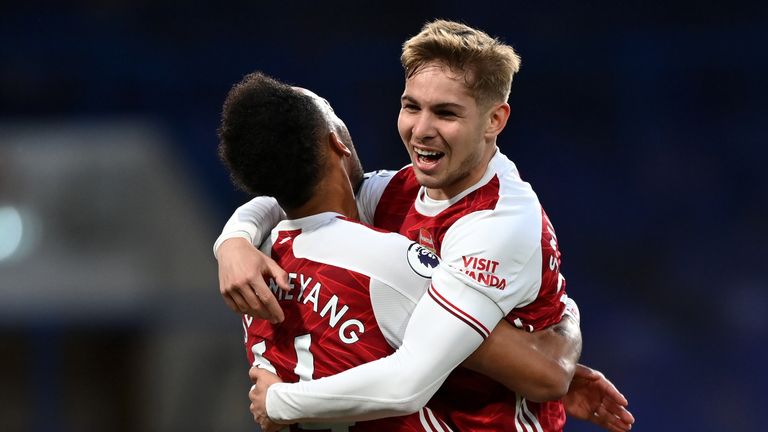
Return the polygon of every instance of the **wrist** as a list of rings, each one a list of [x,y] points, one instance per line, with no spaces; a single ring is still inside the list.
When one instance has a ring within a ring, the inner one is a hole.
[[[253,248],[252,240],[248,234],[248,233],[240,231],[230,234],[229,237],[220,238],[214,246],[214,254],[217,260],[231,252],[238,251],[244,248]]]

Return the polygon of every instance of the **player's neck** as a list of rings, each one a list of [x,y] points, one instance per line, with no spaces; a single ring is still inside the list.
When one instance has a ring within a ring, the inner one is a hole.
[[[302,206],[285,212],[289,219],[297,219],[325,212],[335,212],[351,219],[357,220],[359,217],[352,187],[348,178],[343,172],[336,171],[332,171],[332,173],[322,178],[315,190],[311,199]]]

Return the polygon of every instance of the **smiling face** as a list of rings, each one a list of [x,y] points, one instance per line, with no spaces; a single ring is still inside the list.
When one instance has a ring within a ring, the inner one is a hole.
[[[484,107],[479,105],[464,84],[465,74],[454,71],[437,61],[424,66],[406,80],[405,90],[401,98],[401,108],[398,120],[399,132],[413,163],[413,169],[420,184],[427,187],[429,196],[435,199],[448,199],[458,194],[481,179],[496,148],[495,141],[507,118],[498,117],[499,108],[508,116],[509,110],[507,103],[499,103]]]

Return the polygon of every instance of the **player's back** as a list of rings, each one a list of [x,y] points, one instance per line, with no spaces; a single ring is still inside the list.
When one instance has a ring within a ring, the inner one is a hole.
[[[391,354],[402,339],[407,319],[417,300],[426,289],[430,270],[438,263],[420,261],[416,250],[419,246],[396,234],[379,232],[355,222],[343,219],[331,212],[297,220],[280,222],[263,248],[268,249],[276,262],[288,272],[291,291],[283,292],[271,281],[271,286],[285,314],[285,322],[275,325],[245,316],[246,345],[249,361],[275,371],[286,383],[322,378]],[[294,430],[371,431],[416,431],[449,430],[425,407],[414,415],[361,422],[327,425],[293,425]]]

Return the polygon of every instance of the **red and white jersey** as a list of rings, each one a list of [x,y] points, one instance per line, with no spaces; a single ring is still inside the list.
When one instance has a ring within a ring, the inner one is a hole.
[[[537,404],[525,400],[483,376],[460,368],[448,377],[449,372],[475,350],[500,320],[505,319],[528,331],[539,330],[560,320],[566,299],[564,279],[560,273],[560,256],[554,230],[530,186],[521,180],[513,163],[497,151],[481,181],[454,198],[444,201],[431,200],[416,180],[409,166],[396,173],[386,172],[368,176],[357,197],[362,221],[377,223],[380,228],[399,232],[440,254],[444,263],[433,273],[433,284],[414,308],[400,347],[394,354],[322,379],[276,384],[270,387],[267,398],[267,411],[275,420],[328,419],[348,418],[362,420],[414,412],[424,405],[445,380],[444,388],[429,403],[459,430],[540,432],[562,430],[566,415],[560,402]],[[266,198],[257,198],[236,212],[219,239],[240,235],[256,240],[260,231],[249,226],[244,208],[255,209],[252,225],[263,226],[263,221],[281,217],[278,211],[270,210]],[[384,259],[389,253],[369,254],[364,246],[357,250],[358,266]],[[329,238],[318,243],[317,260],[332,250],[339,239]],[[385,266],[387,275],[395,267]],[[345,263],[331,263],[345,268]]]
[[[358,199],[363,219],[371,219],[376,227],[400,233],[438,253],[443,263],[435,272],[429,293],[444,307],[485,338],[502,317],[518,327],[530,331],[539,330],[560,321],[566,302],[565,280],[560,271],[560,254],[554,229],[530,185],[522,181],[514,164],[497,151],[480,181],[457,196],[445,201],[430,200],[424,187],[420,186],[410,165],[396,173],[381,172],[367,178]],[[565,423],[565,413],[561,402],[533,403],[511,393],[501,385],[479,374],[460,368],[453,373],[429,404],[451,419],[456,429],[479,431],[560,431]]]
[[[243,317],[247,355],[251,364],[266,368],[278,374],[286,382],[310,381],[325,377],[392,354],[402,341],[407,322],[417,302],[427,288],[432,271],[438,264],[437,258],[421,247],[397,234],[380,232],[332,213],[324,213],[297,220],[283,220],[262,247],[289,273],[290,292],[281,291],[271,280],[271,286],[286,316],[283,323],[274,325],[248,316]],[[371,431],[446,431],[451,430],[426,407],[411,415],[356,422],[352,421],[295,424],[290,430]]]

